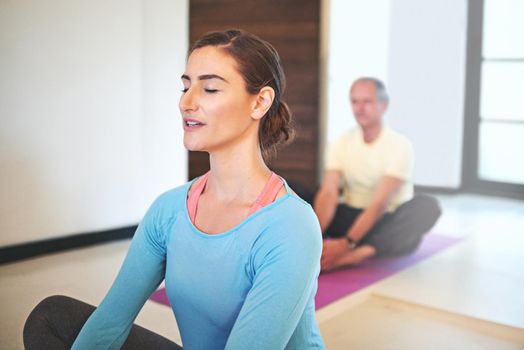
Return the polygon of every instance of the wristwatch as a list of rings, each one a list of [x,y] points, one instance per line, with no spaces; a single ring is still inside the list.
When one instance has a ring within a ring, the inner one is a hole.
[[[355,249],[357,246],[357,242],[350,237],[349,236],[345,236],[348,246],[351,250]]]

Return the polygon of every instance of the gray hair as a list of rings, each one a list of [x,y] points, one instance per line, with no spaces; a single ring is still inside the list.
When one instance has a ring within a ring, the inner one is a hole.
[[[376,78],[372,77],[361,77],[354,81],[351,87],[352,90],[357,83],[364,82],[370,82],[374,84],[376,89],[376,95],[377,99],[381,102],[388,102],[389,100],[389,96],[386,89],[385,84],[380,80]]]

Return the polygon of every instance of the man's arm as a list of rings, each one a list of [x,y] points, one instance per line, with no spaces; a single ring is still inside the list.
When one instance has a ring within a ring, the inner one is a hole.
[[[357,218],[346,234],[347,237],[357,242],[363,238],[383,215],[387,207],[391,200],[396,194],[404,182],[404,180],[390,176],[383,176],[376,187],[371,204],[366,208],[363,211]]]
[[[341,171],[335,170],[326,170],[320,189],[314,200],[314,209],[319,221],[322,233],[323,234],[333,219],[337,208],[339,196],[339,189],[342,182],[342,175]]]
[[[372,202],[369,206],[362,211],[353,224],[347,231],[346,236],[356,242],[360,241],[371,229],[382,216],[391,200],[398,191],[404,181],[398,178],[388,176],[384,176],[377,185]],[[370,252],[363,247],[359,247],[355,250],[351,250],[345,238],[324,241],[322,257],[321,261],[322,271],[329,270],[337,266],[336,264],[340,257],[346,257],[344,264],[351,260],[353,264],[361,260],[365,257],[373,256],[374,252]],[[346,254],[351,253],[351,256]]]

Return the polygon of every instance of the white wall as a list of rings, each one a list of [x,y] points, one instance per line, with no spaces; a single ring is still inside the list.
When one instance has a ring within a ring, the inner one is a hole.
[[[149,2],[137,0],[90,1],[31,0],[33,1],[0,1],[0,246],[66,235],[120,227],[137,223],[156,194],[187,180],[186,152],[181,143],[182,134],[177,107],[179,92],[179,76],[184,67],[188,33],[187,0]]]
[[[396,0],[392,6],[390,39],[388,87],[391,93],[391,103],[389,113],[391,125],[408,136],[413,141],[416,157],[415,182],[420,185],[456,188],[460,187],[461,179],[463,135],[467,15],[466,0],[444,0],[434,1]]]
[[[327,77],[328,81],[327,88],[327,113],[328,117],[327,130],[327,142],[331,142],[345,130],[350,127],[356,125],[349,103],[349,89],[352,81],[362,76],[373,76],[382,79],[387,84],[390,17],[390,0],[372,0],[366,1],[344,0],[330,0],[329,23],[329,37]]]
[[[354,0],[330,0],[330,38],[328,63],[327,142],[331,141],[349,126],[355,125],[348,101],[348,89],[352,81],[359,76],[371,75],[383,79],[391,95],[390,107],[386,115],[387,123],[405,134],[413,141],[416,155],[415,174],[415,183],[419,185],[454,188],[459,187],[461,178],[466,40],[467,15],[466,0],[423,1],[411,0],[376,0],[365,2]]]

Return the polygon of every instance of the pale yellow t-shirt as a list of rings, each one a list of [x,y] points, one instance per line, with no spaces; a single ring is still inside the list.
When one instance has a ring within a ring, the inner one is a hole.
[[[338,170],[343,173],[344,181],[342,199],[345,204],[357,208],[365,208],[369,206],[372,200],[376,186],[383,176],[391,176],[405,181],[399,191],[389,204],[386,210],[391,213],[401,204],[413,198],[413,186],[412,179],[414,156],[411,142],[403,135],[384,125],[378,138],[368,145],[364,141],[362,131],[359,127],[349,130],[332,143],[327,151],[325,169],[330,170]]]

